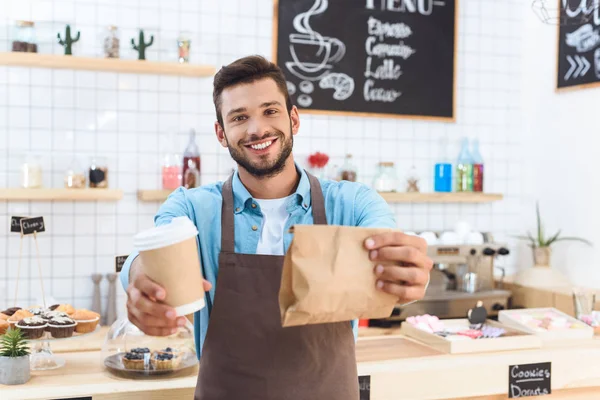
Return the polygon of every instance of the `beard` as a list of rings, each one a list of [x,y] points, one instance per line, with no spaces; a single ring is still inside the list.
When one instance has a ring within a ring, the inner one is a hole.
[[[290,121],[290,134],[288,139],[282,131],[273,128],[272,132],[268,132],[261,136],[254,135],[239,141],[236,146],[232,146],[225,135],[228,145],[228,149],[231,156],[238,165],[245,169],[248,173],[257,178],[269,178],[277,175],[284,169],[286,161],[292,153],[293,143],[292,126]],[[251,161],[244,151],[244,145],[251,142],[267,139],[268,138],[276,138],[280,143],[280,150],[273,160],[269,159],[270,155],[262,155],[258,161]]]

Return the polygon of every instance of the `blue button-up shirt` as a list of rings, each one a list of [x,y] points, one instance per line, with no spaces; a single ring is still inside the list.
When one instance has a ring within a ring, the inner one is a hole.
[[[218,273],[218,262],[221,245],[221,214],[223,181],[193,189],[177,188],[159,208],[154,220],[157,226],[169,223],[173,217],[186,216],[195,223],[199,232],[198,236],[199,250],[205,279],[212,283],[212,288],[207,294],[207,304],[213,304]],[[397,228],[394,215],[388,204],[377,192],[363,184],[356,182],[320,180],[325,202],[325,208],[328,224],[350,226],[390,228]],[[259,206],[242,183],[237,172],[233,176],[235,248],[236,253],[255,254],[260,236],[260,230],[252,230],[253,226],[262,226],[262,214]],[[290,215],[284,229],[284,247],[286,252],[293,238],[288,228],[297,224],[313,224],[313,219],[309,180],[307,174],[297,166],[301,177],[294,196],[290,196],[286,207]],[[200,357],[209,322],[209,307],[205,307],[194,314],[194,332],[198,357]],[[139,253],[133,252],[127,259],[120,274],[121,283],[126,290],[128,285],[129,271],[132,262]],[[357,321],[351,321],[355,336],[357,336]]]

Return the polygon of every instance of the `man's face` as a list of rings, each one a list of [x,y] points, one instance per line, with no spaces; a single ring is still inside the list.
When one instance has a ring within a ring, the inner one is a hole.
[[[273,80],[267,78],[247,84],[242,84],[227,88],[221,94],[221,113],[223,121],[223,126],[215,125],[217,136],[223,146],[228,148],[231,156],[237,163],[251,174],[257,177],[267,177],[276,175],[283,170],[284,166],[292,151],[293,143],[293,136],[297,133],[299,125],[297,111],[295,107],[289,115],[285,105],[285,98]]]

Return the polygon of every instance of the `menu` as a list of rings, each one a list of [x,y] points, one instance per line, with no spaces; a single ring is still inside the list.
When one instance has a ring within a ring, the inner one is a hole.
[[[455,110],[456,1],[449,0],[276,0],[275,26],[276,30],[273,59],[284,71],[292,101],[299,109],[317,113],[367,115],[454,120]]]

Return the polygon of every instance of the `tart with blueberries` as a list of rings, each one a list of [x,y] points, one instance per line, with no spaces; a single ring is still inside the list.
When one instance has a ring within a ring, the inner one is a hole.
[[[162,350],[155,351],[151,359],[151,364],[155,370],[170,370],[177,367],[179,363],[179,358],[172,348],[168,347]]]
[[[128,352],[122,357],[122,362],[126,369],[135,370],[142,370],[146,369],[147,361],[150,357],[150,350],[147,348],[135,348]]]

